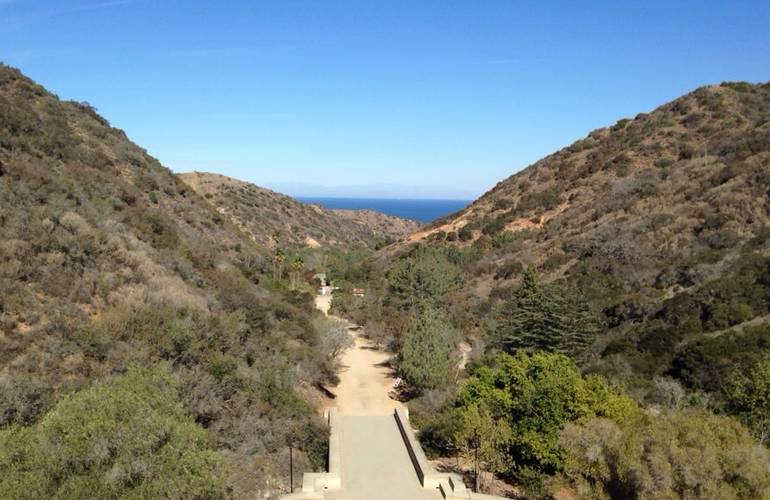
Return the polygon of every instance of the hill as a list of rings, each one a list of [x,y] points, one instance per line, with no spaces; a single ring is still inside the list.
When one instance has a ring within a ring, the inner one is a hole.
[[[330,210],[314,205],[304,204],[292,198],[252,184],[217,174],[193,172],[180,174],[181,179],[209,201],[223,214],[227,215],[247,234],[263,245],[272,245],[272,235],[278,232],[287,244],[297,246],[332,246],[346,248],[357,246],[375,247],[401,239],[417,230],[420,225],[416,222],[370,210]]]
[[[174,496],[215,498],[262,493],[267,482],[281,486],[277,468],[289,439],[307,453],[298,455],[300,461],[314,460],[322,467],[325,432],[296,388],[335,378],[328,358],[323,351],[311,294],[288,290],[284,276],[275,274],[267,252],[198,194],[84,103],[64,102],[12,68],[0,65],[0,477],[0,490],[11,496],[167,496],[168,485],[175,484]],[[131,406],[144,415],[145,419],[132,419]]]
[[[734,328],[767,323],[770,315],[770,84],[729,83],[701,88],[656,109],[597,131],[506,179],[462,211],[442,219],[381,252],[380,258],[389,272],[415,256],[415,246],[439,249],[462,270],[465,285],[449,303],[458,328],[484,338],[491,330],[503,301],[520,285],[525,268],[534,267],[541,281],[559,286],[586,300],[603,327],[593,350],[591,369],[620,376],[631,384],[647,385],[652,377],[674,372],[684,347]],[[689,380],[694,388],[702,388],[702,381]]]

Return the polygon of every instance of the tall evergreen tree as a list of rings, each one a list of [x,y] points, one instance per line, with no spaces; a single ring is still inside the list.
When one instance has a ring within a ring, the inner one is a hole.
[[[454,337],[451,327],[439,310],[430,305],[420,304],[413,309],[408,326],[404,335],[398,362],[398,368],[404,378],[419,390],[439,388],[448,385],[456,377],[459,358],[454,345]]]
[[[587,347],[593,342],[599,327],[584,301],[577,293],[552,286],[545,286],[540,283],[534,270],[530,267],[524,273],[522,284],[503,305],[495,334],[496,341],[508,352],[518,349],[533,351],[559,352],[578,359],[584,356]]]

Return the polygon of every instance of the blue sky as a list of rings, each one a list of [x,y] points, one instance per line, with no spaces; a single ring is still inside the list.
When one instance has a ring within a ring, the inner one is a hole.
[[[474,198],[516,171],[597,128],[653,108],[703,84],[727,80],[770,81],[770,2],[764,1],[607,1],[581,2],[465,1],[283,1],[0,0],[0,60],[18,68],[63,98],[90,102],[117,127],[174,171],[208,170],[302,194],[445,198]]]

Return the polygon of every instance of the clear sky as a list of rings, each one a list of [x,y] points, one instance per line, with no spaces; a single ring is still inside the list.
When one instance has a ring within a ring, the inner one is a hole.
[[[20,69],[63,98],[88,102],[173,171],[212,171],[301,194],[445,198],[474,198],[503,178],[599,127],[653,108],[699,86],[726,80],[770,81],[770,1],[499,1],[349,1],[0,0],[0,60]]]

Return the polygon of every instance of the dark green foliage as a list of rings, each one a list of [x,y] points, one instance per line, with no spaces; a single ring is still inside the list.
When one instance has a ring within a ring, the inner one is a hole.
[[[462,429],[462,412],[460,408],[448,407],[436,412],[426,415],[421,419],[419,419],[418,426],[420,430],[419,437],[420,443],[428,456],[449,456],[456,455],[459,451],[460,447],[457,438]]]
[[[224,355],[220,355],[214,357],[208,364],[209,370],[211,374],[218,382],[222,382],[226,378],[234,375],[238,366],[236,359],[230,356]]]
[[[482,229],[482,234],[489,235],[494,235],[500,232],[504,229],[506,221],[504,217],[496,217],[484,225]]]
[[[441,249],[436,249],[421,246],[414,249],[408,257],[400,261],[388,272],[388,281],[390,285],[390,292],[403,303],[411,306],[419,302],[441,302],[447,295],[460,289],[464,281],[461,271],[447,256]]]
[[[720,278],[706,282],[663,302],[658,310],[651,313],[646,321],[629,329],[629,337],[637,340],[615,341],[606,348],[605,354],[622,353],[636,370],[648,376],[662,373],[670,368],[673,375],[681,378],[690,387],[711,392],[719,388],[711,381],[704,385],[689,376],[690,369],[700,372],[707,368],[699,368],[695,359],[712,350],[710,346],[720,345],[714,352],[722,349],[739,357],[746,351],[733,334],[686,344],[677,355],[681,343],[703,334],[727,329],[750,320],[758,315],[766,315],[770,310],[770,288],[767,284],[770,259],[749,252],[739,263]],[[754,341],[754,333],[750,333],[744,338],[749,345]],[[720,373],[719,363],[714,363],[714,373]],[[749,327],[746,332],[755,332]]]
[[[524,194],[516,207],[516,211],[520,213],[525,213],[531,211],[543,211],[550,210],[557,207],[562,201],[561,197],[558,190],[554,188],[541,191],[529,191]]]
[[[755,365],[762,359],[770,355],[770,325],[756,327],[746,327],[743,332],[731,331],[716,337],[702,339],[688,344],[679,350],[674,358],[670,374],[680,380],[689,388],[713,393],[723,402],[726,396],[725,391],[731,379],[742,371]]]
[[[492,247],[497,249],[506,247],[512,243],[517,242],[523,239],[521,233],[521,231],[517,232],[511,231],[506,230],[498,233],[493,236],[491,242]]]
[[[766,352],[764,357],[748,369],[734,370],[731,377],[726,383],[727,387],[727,411],[741,419],[753,432],[756,438],[763,444],[770,442],[770,353]]]
[[[457,375],[457,365],[459,361],[455,346],[456,335],[441,311],[429,305],[417,305],[412,311],[409,322],[402,338],[402,343],[397,362],[398,370],[404,378],[419,391],[444,387],[453,382]]]
[[[754,87],[751,83],[741,81],[737,82],[724,82],[719,85],[723,87],[729,88],[738,92],[744,93],[752,91]]]
[[[509,198],[501,197],[496,199],[491,209],[495,211],[500,210],[505,210],[510,208],[513,204]]]
[[[11,424],[31,425],[49,408],[52,394],[50,388],[34,375],[9,371],[9,375],[4,380],[0,380],[0,427]]]
[[[521,285],[503,305],[497,327],[494,334],[495,341],[507,351],[520,350],[558,352],[580,359],[594,339],[598,330],[598,325],[586,305],[576,293],[552,287],[548,287],[538,283],[534,270],[530,268],[526,271]]]
[[[371,251],[363,248],[345,250],[335,249],[328,250],[325,254],[325,259],[327,264],[329,278],[339,285],[344,285],[350,283],[360,283],[368,280],[368,267],[364,264],[367,258],[371,256]]]

